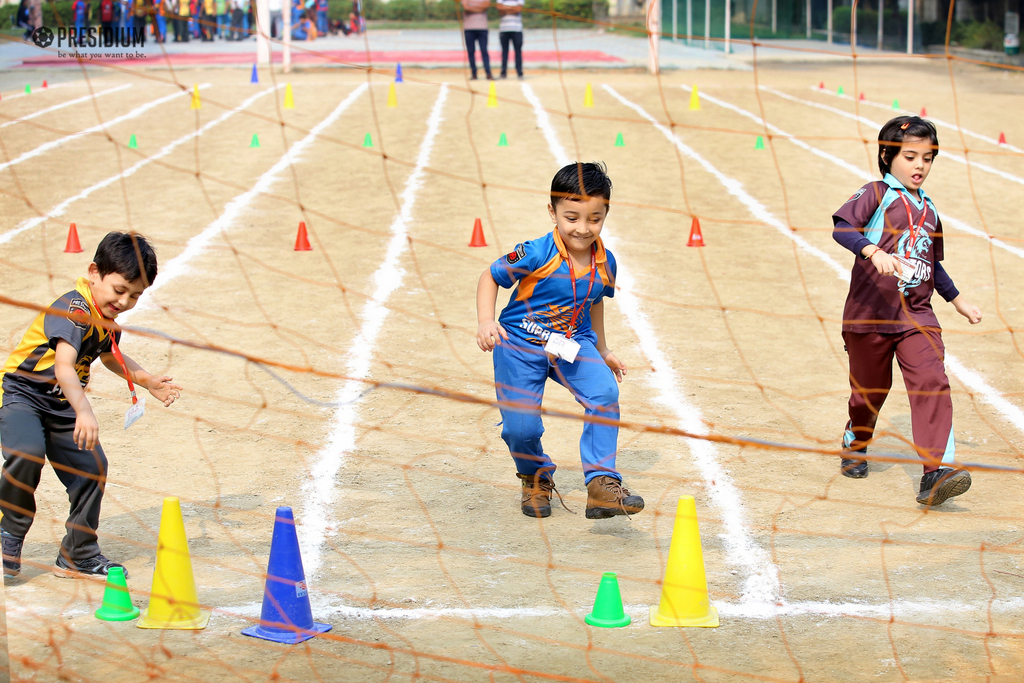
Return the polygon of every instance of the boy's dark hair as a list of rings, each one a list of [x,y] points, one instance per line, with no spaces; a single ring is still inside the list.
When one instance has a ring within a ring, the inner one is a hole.
[[[606,200],[609,210],[612,186],[612,182],[608,176],[606,166],[601,162],[582,163],[574,162],[563,167],[554,176],[551,185],[551,205],[556,208],[559,202],[566,199],[577,200],[587,197],[600,197]]]
[[[137,233],[119,232],[110,232],[101,241],[97,247],[93,260],[96,264],[101,278],[115,272],[130,282],[142,279],[147,287],[151,286],[157,275],[157,260],[155,252],[145,237]]]
[[[939,146],[936,129],[934,125],[918,116],[908,115],[893,118],[882,127],[878,136],[878,166],[883,176],[890,172],[891,161],[898,152],[905,138],[916,138],[929,139],[931,144],[934,158],[939,152]]]

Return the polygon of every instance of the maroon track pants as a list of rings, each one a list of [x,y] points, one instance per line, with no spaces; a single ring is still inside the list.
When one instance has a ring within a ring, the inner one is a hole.
[[[892,362],[894,355],[899,364],[909,396],[914,443],[924,460],[924,473],[937,470],[941,461],[947,464],[952,461],[954,452],[952,429],[952,405],[949,382],[943,365],[944,347],[939,329],[913,330],[892,334],[842,332],[849,356],[851,395],[849,402],[849,420],[843,440],[843,447],[860,451],[872,437],[878,415],[892,385]]]

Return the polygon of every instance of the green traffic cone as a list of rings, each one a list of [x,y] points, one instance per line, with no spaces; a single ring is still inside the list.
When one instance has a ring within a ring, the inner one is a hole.
[[[133,134],[130,137],[129,143],[128,144],[128,148],[133,149],[137,149],[138,145],[137,144],[136,136],[137,135]]]
[[[844,90],[842,86],[839,86],[838,89],[837,94],[840,95],[845,95]]]
[[[30,84],[26,84],[25,89],[25,94],[30,94],[31,92],[31,88]]]
[[[894,111],[900,109],[898,99],[894,99],[893,103],[892,108]]]
[[[250,148],[259,148],[260,146],[259,140],[257,134],[253,134],[250,146]]]
[[[506,135],[504,132],[502,132],[499,139],[498,146],[501,147],[507,147],[508,143]]]
[[[617,579],[617,575],[613,572],[605,572],[602,576],[595,600],[593,611],[585,617],[585,622],[590,625],[605,628],[617,628],[626,626],[631,623],[631,618],[624,613],[621,596]]]
[[[365,147],[373,147],[372,138],[370,133],[366,133],[365,136],[364,141],[362,146]]]
[[[757,136],[754,149],[757,150],[764,150],[765,148],[764,140],[762,136]]]
[[[95,618],[106,621],[129,621],[139,616],[140,610],[132,604],[123,569],[119,567],[111,567],[108,573],[102,606],[95,613]]]
[[[618,133],[615,141],[614,146],[619,147],[624,147],[625,145],[621,131],[620,133]]]

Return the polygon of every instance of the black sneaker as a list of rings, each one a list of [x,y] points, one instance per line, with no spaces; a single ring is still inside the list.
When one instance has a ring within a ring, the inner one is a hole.
[[[54,573],[65,578],[75,578],[81,575],[107,576],[111,567],[119,567],[123,569],[125,578],[128,578],[128,571],[122,564],[113,561],[100,554],[91,558],[73,563],[67,560],[62,552],[57,558],[55,564],[57,568]]]
[[[868,465],[867,460],[841,458],[841,473],[845,476],[851,478],[866,478],[868,475]]]
[[[21,557],[24,539],[18,538],[5,531],[0,531],[0,543],[2,543],[2,556],[3,572],[5,576],[16,576],[20,574],[21,566]]]
[[[918,503],[928,506],[938,506],[950,498],[963,494],[970,488],[972,482],[970,474],[967,470],[955,470],[951,468],[942,468],[924,474],[921,480],[919,492],[916,499]]]

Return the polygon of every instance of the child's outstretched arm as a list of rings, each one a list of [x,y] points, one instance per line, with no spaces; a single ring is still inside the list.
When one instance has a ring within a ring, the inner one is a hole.
[[[978,307],[966,301],[963,295],[961,294],[950,301],[957,311],[969,321],[971,325],[980,323],[982,319],[982,313]]]
[[[144,370],[139,364],[126,355],[122,354],[125,365],[131,376],[132,382],[145,388],[166,407],[170,406],[179,396],[183,387],[171,382],[173,378],[169,376],[159,376],[153,375]],[[124,374],[119,364],[113,354],[108,352],[100,355],[100,359],[109,370],[124,379]]]
[[[477,340],[478,346],[484,351],[492,351],[502,338],[508,341],[508,335],[502,326],[495,321],[494,316],[495,306],[499,287],[493,278],[488,267],[481,276],[478,283],[477,298],[478,325]]]
[[[56,343],[54,372],[55,377],[64,396],[76,412],[76,420],[73,438],[79,449],[91,450],[99,443],[98,436],[99,426],[75,368],[78,352],[70,343],[61,340]]]
[[[604,319],[603,311],[604,307],[604,299],[592,305],[590,314],[591,318],[591,324],[597,338],[596,349],[617,378],[617,381],[621,383],[625,374],[627,373],[627,369],[624,363],[620,361],[608,347],[605,340]]]

